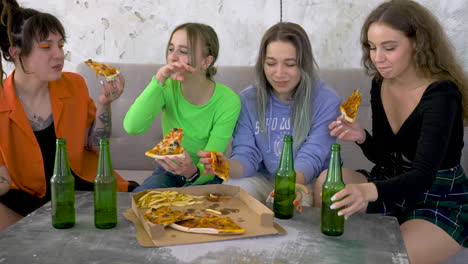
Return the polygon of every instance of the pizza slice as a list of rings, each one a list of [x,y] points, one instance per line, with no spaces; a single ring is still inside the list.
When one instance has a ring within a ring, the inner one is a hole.
[[[245,230],[236,224],[231,218],[227,217],[217,217],[213,216],[209,217],[196,218],[182,221],[170,224],[170,227],[180,231],[187,232],[195,233],[214,234],[219,234],[232,235],[241,234],[245,232]]]
[[[362,94],[359,94],[359,89],[356,89],[352,94],[340,107],[341,112],[344,116],[347,121],[352,122],[356,119],[361,100]]]
[[[182,139],[184,135],[182,128],[173,128],[163,139],[162,141],[157,144],[154,148],[145,152],[145,155],[157,159],[163,159],[166,157],[180,157],[180,158],[184,157],[184,149],[181,144]]]
[[[111,81],[117,78],[117,77],[119,73],[119,69],[113,67],[109,65],[104,63],[100,63],[90,59],[84,62],[87,65],[96,72],[96,78],[100,75],[105,77],[107,81]]]
[[[185,211],[181,211],[170,209],[172,208],[165,207],[161,207],[159,208],[152,208],[146,211],[143,217],[147,221],[151,223],[156,225],[161,224],[164,226],[167,226],[173,223],[194,218],[194,216],[189,214]]]
[[[225,159],[221,158],[217,152],[213,150],[211,150],[211,155],[212,161],[211,166],[216,176],[217,176],[225,181],[228,181],[230,173],[230,168],[228,163]]]

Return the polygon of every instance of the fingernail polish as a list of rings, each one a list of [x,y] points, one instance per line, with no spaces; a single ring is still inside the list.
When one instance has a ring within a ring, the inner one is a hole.
[[[332,208],[332,210],[336,208],[336,205],[332,204],[330,207],[331,210]]]
[[[213,162],[213,159],[210,158],[209,160],[208,158],[208,162]]]
[[[336,199],[333,195],[330,199],[331,201],[335,201]]]
[[[294,205],[298,205],[299,202],[298,201],[294,201],[293,203]]]
[[[338,212],[338,216],[342,216],[344,214],[341,212],[342,211]]]

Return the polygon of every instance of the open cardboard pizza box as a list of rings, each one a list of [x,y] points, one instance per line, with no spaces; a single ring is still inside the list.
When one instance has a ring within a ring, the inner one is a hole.
[[[171,206],[172,209],[179,210],[186,210],[192,214],[197,215],[203,215],[206,209],[211,208],[223,213],[218,217],[228,217],[235,221],[245,232],[241,234],[222,234],[224,235],[189,233],[180,231],[167,226],[150,224],[143,216],[147,209],[137,208],[137,200],[151,190],[146,190],[132,195],[132,208],[126,211],[124,214],[126,218],[134,223],[137,230],[137,239],[142,246],[152,247],[157,246],[164,246],[186,244],[224,240],[275,234],[285,234],[286,232],[283,228],[274,222],[274,215],[271,210],[239,187],[222,184],[214,184],[212,185],[204,185],[176,188],[154,189],[159,191],[172,190],[181,193],[185,193],[198,196],[204,196],[210,193],[221,193],[228,199],[222,199],[216,202],[211,202],[205,199],[200,200],[203,204],[197,204],[181,207]]]

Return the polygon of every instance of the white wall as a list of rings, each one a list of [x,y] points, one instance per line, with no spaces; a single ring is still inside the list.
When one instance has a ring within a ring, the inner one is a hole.
[[[98,61],[144,63],[165,63],[164,50],[170,33],[176,25],[189,21],[202,22],[213,26],[219,35],[221,50],[217,65],[250,65],[254,64],[260,39],[265,30],[280,19],[280,0],[274,0],[86,0],[50,0],[46,1],[28,0],[17,0],[21,5],[52,13],[60,19],[65,27],[68,39],[65,47],[66,57],[65,71],[74,71],[79,62],[91,58]],[[315,55],[320,67],[344,68],[349,67],[359,68],[361,53],[359,43],[360,28],[365,18],[373,8],[383,1],[379,0],[283,0],[283,21],[289,21],[301,24],[307,31],[311,39]],[[468,72],[468,0],[417,0],[428,8],[439,18],[456,49],[458,57],[464,68]]]

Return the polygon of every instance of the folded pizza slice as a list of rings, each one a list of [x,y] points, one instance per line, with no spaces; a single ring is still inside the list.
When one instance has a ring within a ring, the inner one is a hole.
[[[104,76],[105,77],[107,81],[111,81],[117,78],[117,77],[119,73],[119,69],[113,67],[107,64],[94,61],[90,59],[84,62],[87,65],[96,72],[96,77],[100,76]]]
[[[160,224],[164,226],[167,226],[173,223],[194,218],[195,216],[189,214],[185,211],[174,210],[168,207],[162,207],[158,208],[151,208],[147,210],[143,216],[145,220],[151,223],[152,224],[156,225]]]
[[[216,176],[217,176],[225,181],[229,181],[230,169],[228,162],[224,159],[219,156],[218,152],[217,152],[213,150],[211,151],[211,155],[212,161],[211,166]]]
[[[145,152],[145,155],[157,159],[163,159],[166,157],[184,157],[184,149],[182,146],[183,130],[182,128],[173,128],[163,139],[162,141],[157,144],[154,148]]]
[[[226,235],[232,234],[231,235],[241,234],[245,232],[245,230],[236,224],[231,218],[227,217],[216,217],[208,217],[196,218],[177,222],[169,225],[170,227],[180,231],[196,233]]]
[[[352,122],[356,119],[361,100],[362,94],[359,94],[359,89],[356,89],[352,94],[340,107],[341,112],[344,116],[347,121]]]

